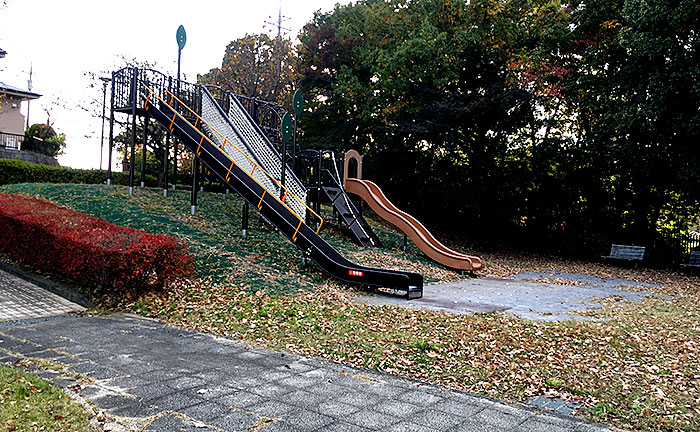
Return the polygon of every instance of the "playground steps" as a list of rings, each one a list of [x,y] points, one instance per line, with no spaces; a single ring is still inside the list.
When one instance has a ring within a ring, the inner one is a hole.
[[[337,187],[322,187],[322,189],[337,211],[341,219],[352,233],[358,243],[364,247],[383,247],[382,243],[342,189]]]

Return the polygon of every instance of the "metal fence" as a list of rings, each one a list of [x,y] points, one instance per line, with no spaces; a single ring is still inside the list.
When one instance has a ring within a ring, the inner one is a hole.
[[[654,243],[652,250],[650,251],[652,259],[660,264],[675,266],[683,263],[687,263],[689,258],[690,252],[696,250],[700,250],[700,237],[691,233],[660,233]]]
[[[21,144],[25,137],[24,135],[2,132],[0,132],[0,148],[5,148],[9,149],[20,150]]]

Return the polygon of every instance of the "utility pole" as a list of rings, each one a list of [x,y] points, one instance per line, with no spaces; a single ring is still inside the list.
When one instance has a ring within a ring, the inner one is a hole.
[[[282,41],[282,36],[292,31],[291,29],[283,26],[283,22],[290,20],[291,18],[282,15],[281,0],[276,22],[270,21],[266,21],[263,23],[267,26],[271,26],[277,29],[277,34],[275,48],[276,46],[277,68],[277,80],[275,84],[275,98],[277,98],[280,90],[282,61],[282,51],[281,47]],[[272,15],[267,18],[272,19]]]
[[[283,23],[291,19],[291,18],[282,15],[281,10],[282,10],[281,5],[281,0],[280,5],[278,12],[278,16],[277,21],[267,21],[269,20],[264,21],[264,26],[270,26],[277,29],[277,38],[279,39],[283,34],[283,30],[285,35],[291,31],[291,29],[283,26]],[[272,16],[268,16],[268,19],[272,19]]]
[[[281,52],[281,38],[282,22],[281,5],[279,9],[278,20],[277,29],[278,29],[276,41],[277,59],[277,82],[275,95],[276,97],[280,89],[278,88],[281,78],[281,69],[282,65]]]
[[[30,70],[28,84],[28,91],[31,92],[33,88],[32,76],[33,74],[33,64],[30,63]],[[27,100],[27,108],[26,125],[25,130],[29,129],[30,125],[29,121],[30,117],[30,104],[31,100]]]

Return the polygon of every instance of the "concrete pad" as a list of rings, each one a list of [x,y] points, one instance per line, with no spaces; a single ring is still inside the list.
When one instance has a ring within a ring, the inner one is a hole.
[[[621,279],[603,279],[583,274],[553,272],[528,272],[517,275],[510,279],[501,279],[488,277],[428,285],[424,287],[424,298],[407,301],[405,299],[379,295],[359,297],[356,301],[366,304],[378,305],[395,304],[410,308],[445,311],[460,314],[502,311],[515,315],[523,319],[545,321],[574,320],[590,320],[575,313],[599,308],[598,299],[613,296],[618,296],[628,300],[640,300],[654,293],[645,290],[633,291],[629,288],[650,288],[658,285]],[[572,285],[536,282],[535,279],[567,279],[572,281]]]

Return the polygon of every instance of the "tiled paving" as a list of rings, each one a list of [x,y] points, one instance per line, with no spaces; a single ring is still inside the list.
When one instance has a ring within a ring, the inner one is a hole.
[[[0,270],[0,321],[10,321],[63,315],[72,312],[84,311],[85,308],[7,272]]]
[[[0,362],[11,362],[23,357],[38,357],[66,366],[66,374],[77,373],[88,377],[91,383],[81,387],[68,377],[44,372],[39,374],[76,390],[110,415],[130,420],[133,430],[157,432],[208,430],[221,431],[427,431],[504,431],[595,432],[608,431],[606,427],[527,407],[505,403],[372,371],[362,370],[322,360],[251,347],[229,340],[170,327],[160,322],[128,315],[114,315],[105,317],[71,317],[58,320],[21,324],[0,328]]]
[[[518,405],[509,404],[377,372],[361,370],[322,360],[252,347],[230,340],[170,327],[161,322],[128,315],[94,316],[74,316],[52,319],[34,319],[79,311],[83,308],[8,273],[0,270],[0,320],[12,320],[0,322],[0,364],[21,365],[23,359],[40,358],[64,371],[34,370],[37,375],[78,393],[107,415],[116,427],[105,425],[105,430],[152,431],[319,431],[476,432],[500,431],[601,432],[611,429],[567,416]]]

